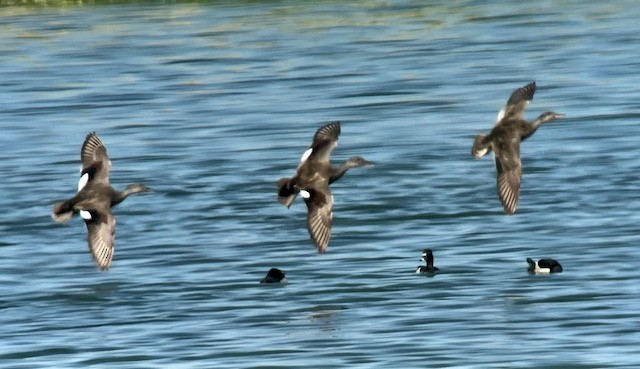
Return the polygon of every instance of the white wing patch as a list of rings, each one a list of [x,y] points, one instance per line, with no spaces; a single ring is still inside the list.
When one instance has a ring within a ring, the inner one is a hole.
[[[474,153],[474,157],[479,158],[480,158],[487,154],[488,150],[488,148],[483,149],[479,150]]]
[[[504,117],[506,112],[506,107],[503,107],[499,112],[497,118],[496,123],[500,122]]]
[[[301,163],[305,162],[310,156],[312,154],[313,150],[313,148],[308,148],[303,154],[300,160]]]
[[[301,189],[300,192],[300,194],[303,198],[308,199],[311,197],[311,194],[307,191],[303,189]]]
[[[331,195],[331,206],[330,219],[333,219],[333,204],[335,204],[334,197],[332,193]]]
[[[88,173],[84,173],[86,174],[82,175],[78,183],[78,192],[79,192],[85,187],[89,180],[89,175]]]
[[[81,210],[80,209],[79,213],[81,217],[85,220],[91,220],[92,218],[91,213],[89,211]]]

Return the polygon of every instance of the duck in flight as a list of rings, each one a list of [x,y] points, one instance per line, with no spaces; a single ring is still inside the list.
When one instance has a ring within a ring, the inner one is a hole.
[[[535,93],[536,83],[532,82],[514,91],[507,102],[506,106],[500,111],[496,124],[489,134],[477,134],[471,152],[475,158],[480,158],[490,152],[494,152],[497,171],[497,191],[505,212],[509,214],[515,214],[519,197],[519,192],[522,175],[522,168],[520,156],[520,143],[532,135],[542,124],[558,118],[564,118],[564,114],[552,112],[546,112],[542,114],[532,122],[524,121],[524,110]]]
[[[55,222],[66,222],[74,215],[79,213],[84,220],[87,228],[89,248],[94,261],[100,270],[107,270],[111,265],[114,253],[116,221],[111,209],[129,196],[133,194],[151,191],[152,190],[143,184],[131,184],[122,192],[116,190],[110,185],[109,178],[111,163],[105,147],[96,133],[92,132],[86,138],[81,149],[82,170],[77,192],[75,196],[70,199],[54,204],[51,216]]]
[[[298,193],[302,195],[308,209],[307,222],[308,231],[319,253],[325,253],[329,243],[332,225],[333,197],[330,190],[329,185],[341,178],[350,168],[359,167],[371,167],[375,164],[359,156],[352,157],[345,161],[341,166],[335,167],[330,164],[330,156],[337,144],[340,133],[340,122],[332,122],[318,129],[308,150],[303,154],[294,177],[290,178],[282,178],[278,183],[278,190],[277,199],[282,204],[289,207],[295,199]]]

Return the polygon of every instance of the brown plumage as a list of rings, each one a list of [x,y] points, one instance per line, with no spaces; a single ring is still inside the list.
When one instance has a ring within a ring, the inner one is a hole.
[[[143,184],[131,184],[122,192],[117,191],[109,184],[109,174],[111,166],[111,162],[107,154],[106,149],[96,133],[92,132],[86,138],[81,150],[82,170],[77,192],[75,196],[68,200],[57,203],[53,206],[52,217],[56,222],[66,222],[74,215],[79,213],[84,220],[87,228],[89,249],[95,262],[99,269],[104,270],[108,269],[111,265],[114,253],[116,220],[112,213],[111,208],[121,202],[131,194],[151,191]]]
[[[375,164],[358,156],[350,158],[337,168],[330,165],[330,156],[337,143],[340,132],[340,122],[332,122],[318,129],[313,138],[312,144],[302,157],[295,176],[291,178],[282,178],[278,183],[278,192],[277,199],[282,204],[289,207],[295,199],[298,193],[302,194],[308,209],[307,224],[309,233],[319,253],[324,253],[328,246],[331,235],[333,200],[329,185],[343,176],[348,169],[361,166],[370,167]]]
[[[307,226],[310,235],[319,252],[324,254],[328,245],[330,239],[333,216],[333,198],[327,186],[324,190],[317,190],[310,188],[307,190],[301,190],[302,196],[306,204],[308,210],[307,219]]]
[[[514,214],[517,206],[522,175],[522,168],[520,156],[520,142],[531,136],[541,124],[564,116],[563,114],[548,112],[541,114],[537,119],[530,123],[524,120],[524,110],[535,93],[536,83],[532,82],[514,91],[510,97],[505,107],[500,111],[496,125],[489,134],[480,134],[476,136],[471,152],[475,158],[480,158],[493,150],[497,172],[497,191],[505,212],[509,214]]]

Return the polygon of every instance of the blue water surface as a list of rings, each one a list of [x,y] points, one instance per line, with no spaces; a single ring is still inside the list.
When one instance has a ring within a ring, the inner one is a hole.
[[[639,200],[640,74],[640,2],[548,1],[525,2],[475,1],[366,1],[356,2],[214,2],[161,5],[139,4],[12,7],[0,7],[0,212],[0,367],[5,368],[514,368],[640,368]],[[85,227],[79,218],[61,226],[50,219],[51,204],[74,194],[80,167],[79,150],[86,135],[93,130],[99,133],[112,159],[111,182],[118,190],[133,182],[146,182],[155,192],[130,198],[117,207],[116,255],[111,270],[99,273],[87,251]],[[373,169],[354,169],[332,186],[335,202],[332,238],[327,254],[317,254],[305,229],[306,208],[300,198],[289,210],[275,201],[276,180],[292,174],[318,127],[333,119],[342,121],[341,141],[332,156],[336,164],[355,154],[377,162]],[[524,176],[517,215],[506,217],[495,192],[495,166],[490,156],[475,161],[469,154],[474,135],[489,131],[512,90],[535,80],[539,88],[525,115],[530,119],[550,109],[568,117],[544,126],[521,146]],[[565,272],[548,276],[527,275],[525,258],[556,257]],[[414,274],[424,247],[432,248],[441,273],[429,278]],[[285,270],[290,283],[284,287],[257,283],[271,266]]]

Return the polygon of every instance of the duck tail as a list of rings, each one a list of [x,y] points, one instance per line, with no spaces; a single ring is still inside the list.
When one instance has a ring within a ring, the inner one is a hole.
[[[70,200],[59,202],[53,205],[53,209],[51,215],[52,219],[58,223],[62,223],[68,221],[74,214],[74,210],[71,201]]]
[[[299,191],[298,190],[293,182],[290,178],[281,178],[278,183],[278,191],[277,198],[278,202],[287,207],[289,207],[295,199]]]
[[[472,147],[471,153],[474,158],[480,158],[482,157],[491,151],[491,146],[486,141],[487,134],[478,134],[475,138],[474,143]]]

